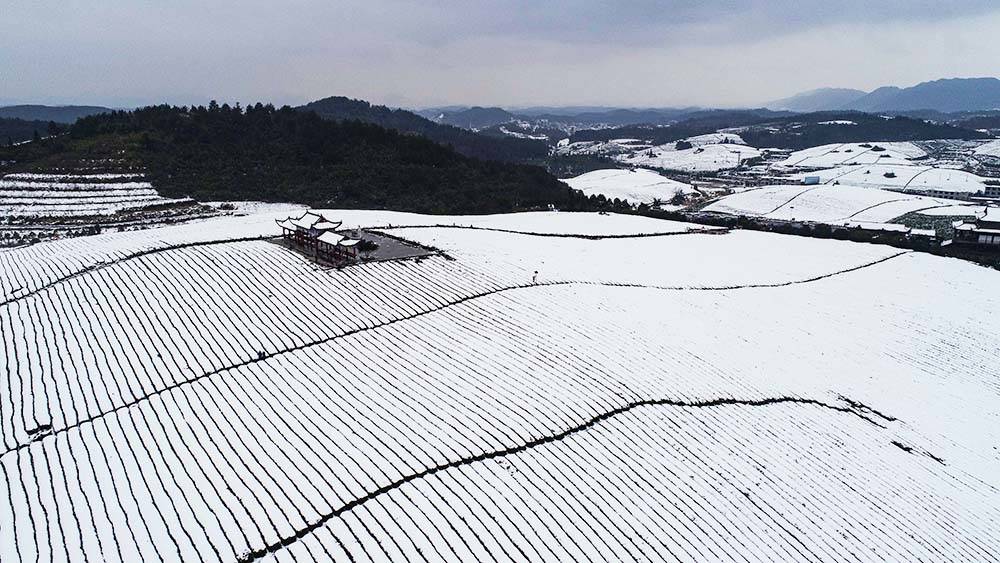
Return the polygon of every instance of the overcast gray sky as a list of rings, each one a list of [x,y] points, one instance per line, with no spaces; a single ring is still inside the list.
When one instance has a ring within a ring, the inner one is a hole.
[[[505,105],[738,106],[757,104],[824,85],[868,89],[887,84],[906,86],[940,77],[997,76],[1000,72],[1000,3],[996,0],[725,0],[694,2],[635,0],[530,1],[268,0],[218,1],[214,0],[6,0],[0,12],[0,102],[81,103],[128,106],[166,101],[181,104],[223,101],[298,103],[331,95],[346,95],[385,104],[412,107],[449,104]]]

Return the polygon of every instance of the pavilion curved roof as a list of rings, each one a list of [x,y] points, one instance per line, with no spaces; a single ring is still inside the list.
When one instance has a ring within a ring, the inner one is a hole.
[[[276,223],[283,228],[291,230],[309,230],[332,231],[338,229],[342,225],[342,221],[331,221],[327,219],[322,215],[310,211],[306,211],[300,217],[294,217],[290,216],[283,220],[276,220]]]

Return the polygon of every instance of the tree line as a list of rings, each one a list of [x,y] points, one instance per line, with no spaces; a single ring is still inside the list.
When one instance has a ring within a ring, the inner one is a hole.
[[[329,121],[312,112],[261,104],[244,107],[213,102],[207,106],[179,107],[164,105],[84,117],[71,126],[67,135],[6,149],[0,160],[15,161],[20,169],[68,168],[75,162],[110,162],[114,167],[141,168],[161,193],[168,197],[191,197],[199,201],[248,200],[301,203],[318,207],[375,208],[435,213],[488,213],[554,207],[567,210],[614,209],[614,202],[584,196],[536,166],[473,159],[425,138],[354,120]]]

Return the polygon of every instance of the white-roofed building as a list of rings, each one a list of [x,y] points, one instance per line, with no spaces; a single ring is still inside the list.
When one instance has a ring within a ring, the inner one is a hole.
[[[955,231],[954,242],[959,243],[977,245],[1000,250],[1000,207],[987,207],[984,214],[973,222],[958,222],[954,224]]]
[[[342,226],[342,221],[332,221],[319,214],[307,211],[299,217],[290,217],[275,222],[282,230],[283,239],[310,252],[317,259],[322,258],[338,263],[357,258],[357,245],[361,240],[351,239],[335,231]]]

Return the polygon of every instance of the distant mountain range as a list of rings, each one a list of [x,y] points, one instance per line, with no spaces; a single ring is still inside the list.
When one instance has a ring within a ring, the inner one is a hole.
[[[499,107],[481,107],[477,106],[448,112],[442,112],[431,119],[436,122],[472,130],[476,130],[516,120],[517,116]]]
[[[13,105],[11,106],[0,107],[0,118],[47,122],[51,121],[64,124],[73,124],[78,118],[113,111],[109,108],[96,106],[57,106],[35,105]]]
[[[839,109],[865,96],[867,92],[861,90],[840,88],[821,88],[797,94],[793,96],[768,103],[766,107],[777,110],[785,110],[797,112],[809,112]]]
[[[498,107],[454,106],[417,110],[418,114],[436,123],[450,125],[491,135],[498,135],[498,126],[508,125],[517,130],[516,134],[531,136],[543,134],[556,139],[565,137],[577,130],[598,127],[614,127],[639,124],[654,125],[668,125],[704,109],[698,108],[622,108],[581,106],[569,107],[536,107],[520,109],[506,109]]]
[[[1000,79],[990,77],[986,78],[963,78],[943,79],[921,83],[907,88],[891,86],[881,87],[870,92],[838,88],[824,88],[798,94],[794,96],[769,103],[766,107],[801,112],[840,110],[852,110],[868,112],[909,112],[927,110],[946,113],[982,111],[1000,109]]]

